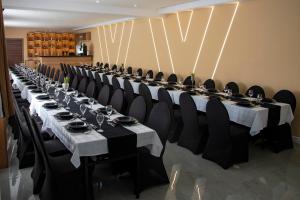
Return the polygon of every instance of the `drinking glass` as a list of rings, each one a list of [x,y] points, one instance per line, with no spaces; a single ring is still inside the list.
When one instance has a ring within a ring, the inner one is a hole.
[[[254,94],[253,95],[253,90],[249,90],[248,93],[249,96],[252,100],[252,98]]]
[[[68,106],[69,105],[71,98],[69,95],[65,95],[65,99],[64,100],[67,105],[67,106],[65,109],[68,110],[71,108]]]
[[[109,121],[110,119],[110,117],[113,111],[112,105],[107,105],[106,107],[106,111],[109,117]]]
[[[57,101],[58,103],[59,99],[60,90],[56,88],[54,92],[55,96],[55,101]]]
[[[99,129],[96,131],[100,133],[104,131],[101,129],[101,127],[104,121],[105,116],[101,113],[98,113],[96,116],[96,120],[99,125]]]
[[[93,103],[94,105],[95,99],[93,98],[89,98],[88,102],[92,110]]]
[[[233,96],[232,95],[232,91],[233,90],[229,89],[227,91],[229,97]]]
[[[86,119],[84,116],[84,115],[87,109],[87,106],[85,104],[81,104],[79,108],[80,108],[80,111],[82,115],[81,119],[83,120],[87,120]]]
[[[227,95],[228,92],[228,88],[229,87],[225,86],[224,91]]]
[[[163,76],[161,78],[161,82],[165,82],[165,80]]]
[[[76,96],[76,99],[79,95],[79,93],[76,89],[73,94],[75,98]]]
[[[149,78],[149,74],[146,75],[146,79],[148,82]]]
[[[262,94],[257,94],[257,102],[260,103],[261,103],[263,99]]]

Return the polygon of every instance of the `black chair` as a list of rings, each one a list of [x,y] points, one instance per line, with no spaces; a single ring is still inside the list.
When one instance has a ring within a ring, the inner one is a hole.
[[[130,74],[132,74],[132,67],[130,65],[127,69],[127,73]]]
[[[60,83],[64,83],[64,80],[65,76],[64,72],[61,72],[59,77],[59,81]]]
[[[143,83],[142,82],[139,86],[139,95],[144,97],[144,99],[146,103],[146,119],[148,119],[148,115],[149,116],[153,106],[152,97],[151,93],[148,87],[148,86]]]
[[[227,88],[231,90],[233,94],[239,94],[239,87],[237,83],[233,82],[230,82],[226,84],[225,88]]]
[[[91,70],[88,70],[88,76],[89,80],[94,80],[94,76]]]
[[[101,78],[98,72],[95,72],[95,75],[96,89],[97,92],[96,97],[100,91],[102,87],[102,83]]]
[[[168,77],[167,82],[172,83],[176,83],[177,82],[177,78],[176,74],[172,74]]]
[[[214,80],[210,79],[208,79],[202,84],[204,85],[206,89],[215,89],[215,84]]]
[[[59,200],[68,199],[76,199],[80,200],[85,198],[85,190],[82,188],[86,188],[84,180],[85,173],[82,167],[76,169],[70,161],[72,154],[67,154],[63,155],[54,157],[49,154],[40,133],[36,125],[32,120],[27,110],[23,109],[24,115],[34,142],[34,146],[36,150],[38,156],[43,166],[44,176],[41,182],[41,190],[38,197],[42,200],[51,200],[55,199]],[[92,191],[92,187],[90,183],[88,186],[90,192]]]
[[[117,70],[117,65],[114,64],[112,67],[112,70],[115,71]]]
[[[108,103],[110,99],[110,90],[108,85],[104,85],[99,93],[98,97],[97,99],[100,104],[104,106],[108,105]]]
[[[234,164],[248,161],[248,137],[249,139],[248,129],[238,125],[231,125],[228,113],[225,107],[221,101],[217,98],[213,98],[207,103],[206,110],[209,129],[209,135],[207,143],[205,149],[203,153],[203,158],[210,160],[218,164],[225,169],[227,169]]]
[[[140,68],[136,70],[138,71],[137,72],[138,76],[141,76],[142,78],[143,74],[143,70]]]
[[[156,75],[154,80],[157,81],[161,81],[164,75],[163,72],[158,72]]]
[[[107,63],[104,64],[104,69],[108,70],[109,68],[109,64]]]
[[[83,78],[88,78],[88,75],[85,68],[82,68],[82,74]]]
[[[41,65],[43,66],[42,70],[42,74],[45,75],[47,70],[47,66],[45,65]]]
[[[90,82],[89,80],[89,83],[87,87],[86,92],[85,92],[87,97],[93,98],[95,94],[95,81],[91,80]]]
[[[168,106],[170,110],[171,120],[171,126],[169,135],[168,140],[172,143],[178,141],[179,136],[181,132],[183,124],[182,125],[181,113],[180,109],[176,109],[176,107],[173,103],[171,97],[169,93],[166,89],[162,88],[161,87],[158,91],[158,98],[159,102],[165,102]]]
[[[108,78],[107,75],[103,74],[102,79],[103,77],[103,85],[107,85],[110,86],[110,83]]]
[[[60,63],[60,67],[62,74],[63,72],[65,76],[67,74],[66,71],[66,70],[63,63]]]
[[[279,126],[274,126],[266,128],[267,129],[263,131],[266,135],[267,142],[268,146],[274,153],[278,153],[284,150],[293,148],[293,144],[292,131],[290,124],[286,123]],[[296,106],[296,98],[294,94],[291,91],[287,90],[280,90],[272,97],[278,102],[285,103],[290,105],[293,113],[295,112]]]
[[[41,73],[41,64],[39,64],[36,69],[38,73]]]
[[[183,124],[183,128],[178,141],[178,145],[186,148],[190,150],[195,154],[198,154],[202,152],[205,146],[207,139],[208,132],[207,129],[207,124],[206,117],[201,115],[199,117],[197,114],[197,109],[194,101],[191,96],[187,93],[181,93],[179,101],[180,101],[180,105]]]
[[[192,79],[191,76],[189,76],[187,77],[186,78],[183,83],[183,85],[190,86],[195,85],[195,81],[194,79],[192,83]]]
[[[141,123],[144,123],[145,118],[146,114],[146,104],[144,98],[141,96],[137,96],[132,102],[129,109],[128,115],[135,118],[136,119]]]
[[[169,109],[167,104],[163,102],[158,102],[153,108],[149,116],[149,119],[146,125],[156,131],[162,143],[163,147],[160,157],[156,157],[150,154],[150,150],[146,148],[142,148],[139,158],[140,158],[141,172],[142,188],[152,185],[161,184],[169,184],[169,179],[165,169],[163,161],[163,157],[170,127],[171,123],[171,119]]]
[[[51,67],[49,66],[46,71],[45,76],[48,77],[49,77],[51,71]]]
[[[79,93],[85,93],[86,92],[87,84],[87,80],[88,82],[87,78],[83,78],[80,82],[78,86],[78,89],[77,89]]]
[[[80,67],[76,67],[76,73],[79,79],[79,82],[82,78],[82,75]]]
[[[61,70],[57,69],[55,75],[53,79],[55,80],[53,81],[59,81],[60,71]]]
[[[76,74],[72,82],[71,87],[72,89],[77,90],[78,84],[78,77]]]
[[[124,95],[122,90],[120,89],[116,89],[113,94],[110,102],[110,106],[111,104],[112,106],[117,112],[121,112],[121,111],[123,107]]]
[[[147,74],[146,72],[146,77],[148,75],[150,79],[153,79],[153,70],[148,70]]]
[[[265,98],[265,93],[263,88],[257,85],[253,85],[255,86],[251,86],[246,92],[246,95],[249,96],[249,91],[252,90],[253,92],[253,96],[251,97],[256,98],[257,98],[257,95],[260,94],[262,95],[262,98]]]
[[[68,65],[66,65],[68,75],[69,74],[73,74],[73,72],[71,67],[68,63]]]
[[[52,79],[54,78],[55,73],[55,69],[54,66],[51,70],[50,75],[49,73],[49,78]]]
[[[134,92],[134,90],[129,80],[127,79],[125,79],[124,82],[124,97],[125,97],[127,112],[129,108],[135,97]]]
[[[112,79],[112,84],[113,90],[121,89],[120,83],[119,82],[116,76],[113,76]]]

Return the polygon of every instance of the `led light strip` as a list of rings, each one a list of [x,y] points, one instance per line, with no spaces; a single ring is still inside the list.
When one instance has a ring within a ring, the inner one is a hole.
[[[123,38],[124,29],[125,25],[125,22],[121,23],[123,24],[122,29],[120,42],[118,52],[116,63],[117,64],[118,64],[120,52],[122,42]]]
[[[104,36],[105,40],[106,49],[108,61],[109,65],[110,63],[109,55],[108,48],[106,35],[105,26],[101,26],[103,27]]]
[[[222,56],[224,48],[226,44],[228,36],[231,30],[232,25],[234,20],[239,6],[239,2],[236,2],[236,5],[233,16],[232,17],[230,24],[225,37],[223,44],[221,48],[221,50],[216,63],[213,73],[211,78],[213,79],[215,75],[217,69],[219,65],[220,60]]]
[[[172,70],[173,73],[175,73],[174,64],[173,65],[173,60],[171,52],[168,38],[165,25],[163,16],[161,19],[162,21],[164,32],[165,36],[168,49],[168,51],[170,59]]]
[[[103,62],[104,61],[103,54],[101,41],[99,29],[99,26],[97,26],[98,37],[100,48],[101,55],[102,61]]]
[[[156,59],[157,60],[157,64],[159,72],[161,71],[159,60],[156,46],[155,41],[155,40],[152,27],[151,20],[149,17],[149,24],[151,32],[152,39],[154,47]]]
[[[133,32],[134,20],[132,20],[131,29],[129,39],[127,48],[126,53],[124,64],[125,67],[126,65],[128,55],[129,47],[131,42],[132,32]]]
[[[110,23],[110,34],[112,43],[116,42],[115,41],[117,28],[118,28],[118,24],[115,25],[114,36],[112,34],[112,26]]]
[[[178,171],[176,169],[174,176],[171,186],[171,190],[174,190],[175,180],[176,182],[177,176]]]
[[[212,15],[214,11],[214,5],[211,9],[211,10],[207,24],[205,30],[204,35],[202,39],[201,43],[196,59],[193,70],[193,72],[194,74],[198,63],[199,58],[202,51],[203,45],[206,38],[207,33],[208,29],[209,26],[211,21]]]
[[[177,19],[178,24],[181,38],[182,42],[186,42],[187,36],[189,32],[190,26],[194,11],[193,10],[189,11],[191,12],[190,15],[188,24],[187,29],[185,33],[185,36],[183,36],[182,27],[181,28],[181,23],[179,15],[179,12],[176,13]]]

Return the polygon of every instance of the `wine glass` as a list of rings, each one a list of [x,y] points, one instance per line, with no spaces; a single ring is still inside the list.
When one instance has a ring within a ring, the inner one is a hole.
[[[91,107],[92,110],[93,103],[94,105],[95,99],[93,98],[89,98],[88,102]]]
[[[64,100],[67,105],[67,106],[65,109],[68,110],[71,108],[68,106],[69,105],[71,98],[69,95],[65,95],[65,99]]]
[[[105,116],[101,113],[98,113],[96,116],[96,120],[99,126],[99,129],[96,131],[100,133],[104,131],[101,129],[101,127],[104,121]]]
[[[56,88],[54,92],[55,96],[55,101],[59,102],[57,101],[59,101],[59,96],[60,92],[59,89]]]
[[[149,75],[148,73],[146,76],[146,80],[148,81],[150,76]]]
[[[79,95],[79,94],[78,90],[75,90],[73,94],[75,98],[76,96],[76,99]]]
[[[113,111],[112,105],[107,105],[106,107],[106,111],[109,117],[109,121],[110,119],[110,117]]]
[[[165,82],[164,76],[161,77],[161,82]]]
[[[231,89],[227,89],[228,96],[231,97],[232,95],[232,90]]]
[[[257,102],[260,103],[262,102],[263,98],[262,94],[257,94]]]
[[[249,90],[248,93],[249,96],[252,100],[253,94],[254,96],[253,90]]]
[[[80,111],[82,115],[81,119],[83,120],[87,120],[86,119],[84,116],[84,115],[87,109],[87,106],[85,104],[81,104],[79,108],[80,108]]]
[[[227,95],[228,92],[228,88],[229,87],[225,86],[224,91]]]

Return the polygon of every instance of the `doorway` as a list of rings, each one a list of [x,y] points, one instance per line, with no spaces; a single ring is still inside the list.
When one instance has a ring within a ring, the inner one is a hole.
[[[23,39],[13,39],[7,38],[6,41],[7,59],[8,67],[13,66],[16,64],[22,63],[24,62],[23,49]]]

